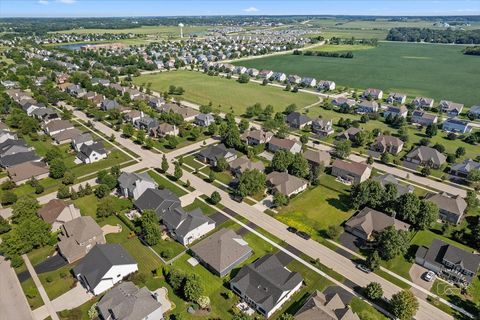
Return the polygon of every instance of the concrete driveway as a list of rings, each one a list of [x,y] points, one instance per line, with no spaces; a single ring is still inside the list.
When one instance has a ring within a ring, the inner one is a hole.
[[[427,272],[429,271],[429,270],[415,263],[414,263],[410,269],[409,274],[412,280],[412,282],[420,286],[425,289],[430,291],[430,290],[433,285],[434,281],[429,282],[423,279],[423,275]]]
[[[87,292],[85,288],[78,281],[75,287],[70,290],[52,301],[52,305],[57,312],[67,309],[73,309],[83,304],[93,298],[92,294]]]

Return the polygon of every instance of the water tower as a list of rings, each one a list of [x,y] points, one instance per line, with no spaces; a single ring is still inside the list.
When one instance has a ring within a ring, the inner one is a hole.
[[[180,37],[183,38],[183,30],[184,24],[183,23],[179,23],[179,25],[178,25],[180,28]]]

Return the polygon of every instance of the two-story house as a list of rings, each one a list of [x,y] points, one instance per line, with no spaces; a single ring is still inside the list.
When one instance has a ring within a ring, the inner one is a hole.
[[[386,152],[390,153],[394,155],[398,154],[402,150],[404,143],[403,141],[396,137],[388,135],[379,135],[372,144],[370,149],[376,152],[382,153],[382,154]]]

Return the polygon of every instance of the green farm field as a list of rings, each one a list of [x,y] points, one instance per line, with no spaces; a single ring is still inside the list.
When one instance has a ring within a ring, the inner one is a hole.
[[[353,59],[289,55],[275,56],[238,62],[237,65],[284,72],[288,74],[297,74],[301,76],[310,76],[319,79],[326,79],[335,81],[338,85],[359,88],[376,87],[388,91],[402,92],[412,97],[419,95],[435,98],[437,100],[446,99],[470,105],[478,104],[480,100],[480,91],[477,86],[480,81],[480,59],[475,56],[467,56],[462,54],[463,46],[382,42],[377,48],[366,50],[355,51]]]
[[[159,35],[167,37],[171,36],[175,37],[179,36],[180,31],[178,26],[142,26],[138,28],[116,29],[74,29],[57,31],[51,33],[63,33],[82,34],[95,33],[104,34],[102,33],[117,34],[132,33],[136,34]],[[207,26],[188,26],[188,25],[183,28],[184,35],[196,34],[204,32],[211,27]]]
[[[206,75],[200,72],[188,71],[174,71],[157,74],[144,75],[134,78],[134,84],[139,85],[152,82],[152,90],[162,92],[167,91],[170,85],[179,86],[185,88],[185,93],[179,98],[199,104],[207,104],[211,101],[214,107],[221,105],[220,111],[229,112],[231,107],[236,114],[243,114],[248,106],[252,105],[258,102],[265,106],[270,104],[274,107],[275,111],[283,111],[287,105],[294,103],[300,108],[318,102],[317,96],[305,93],[296,93],[286,92],[281,88],[269,86],[265,87],[257,83],[240,84],[235,80]]]

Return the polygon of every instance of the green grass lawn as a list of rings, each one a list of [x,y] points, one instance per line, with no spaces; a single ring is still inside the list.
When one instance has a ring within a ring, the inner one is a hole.
[[[173,71],[159,74],[148,75],[144,75],[134,78],[134,83],[139,85],[143,83],[152,83],[152,90],[162,92],[168,89],[169,85],[182,86],[185,90],[185,94],[179,98],[199,104],[207,104],[211,101],[214,107],[221,105],[220,110],[226,112],[232,110],[237,114],[243,114],[248,106],[250,106],[258,102],[265,106],[270,104],[274,107],[275,111],[283,111],[287,105],[294,103],[299,107],[306,106],[315,103],[318,99],[314,95],[303,93],[296,93],[286,92],[281,88],[269,86],[265,87],[253,82],[245,84],[241,84],[233,79],[228,79],[206,75],[199,72],[189,71]]]
[[[349,187],[336,181],[334,177],[327,175],[320,176],[321,185],[316,187],[311,188],[298,195],[291,200],[289,205],[279,210],[279,214],[274,217],[286,224],[308,233],[314,238],[318,240],[325,236],[326,229],[331,225],[339,225],[353,214],[353,210],[349,209],[348,205]]]
[[[479,303],[480,303],[479,289],[480,285],[480,281],[477,276],[474,281],[468,289],[467,291],[467,295],[462,294],[460,288],[448,284],[443,281],[436,279],[431,289],[431,292],[458,306],[463,308],[469,312],[473,314],[478,314],[480,311]]]
[[[203,212],[204,214],[209,215],[213,214],[214,213],[218,211],[213,207],[198,199],[195,199],[194,202],[183,208],[188,212],[192,211],[195,209],[200,208]]]
[[[27,299],[29,305],[32,310],[34,310],[39,307],[44,305],[43,301],[37,288],[32,278],[31,277],[26,280],[22,282],[21,281],[21,286],[24,293]]]
[[[70,271],[74,266],[71,264],[63,267],[54,271],[38,274],[38,276],[50,299],[52,300],[58,297],[67,292],[75,286],[75,279]]]
[[[213,170],[215,179],[228,186],[230,182],[231,182],[233,178],[229,170],[227,170],[220,172]],[[203,173],[208,177],[212,169],[211,168],[207,166],[200,170],[201,173]]]
[[[354,297],[351,302],[350,306],[353,312],[357,313],[361,320],[387,320],[388,318],[378,311],[373,307],[364,301],[357,297]]]
[[[183,163],[195,169],[199,169],[205,166],[206,165],[200,162],[195,159],[195,155],[190,155],[183,158]]]
[[[364,50],[373,49],[374,47],[366,45],[323,45],[307,50],[308,51],[312,51],[331,52],[344,52],[353,51]]]
[[[437,100],[446,99],[470,105],[477,103],[480,99],[480,92],[475,85],[480,82],[480,61],[477,57],[462,55],[462,46],[453,46],[405,43],[380,43],[376,49],[356,51],[354,59],[348,59],[287,55],[275,56],[239,62],[235,64],[261,69],[270,69],[284,72],[288,74],[296,74],[335,81],[338,85],[358,88],[377,87],[387,91],[396,91],[405,93],[410,96],[423,95]]]
[[[174,183],[164,176],[154,171],[148,171],[148,173],[155,181],[161,188],[165,188],[171,191],[179,197],[183,196],[183,195],[187,194],[187,192],[179,187]]]

